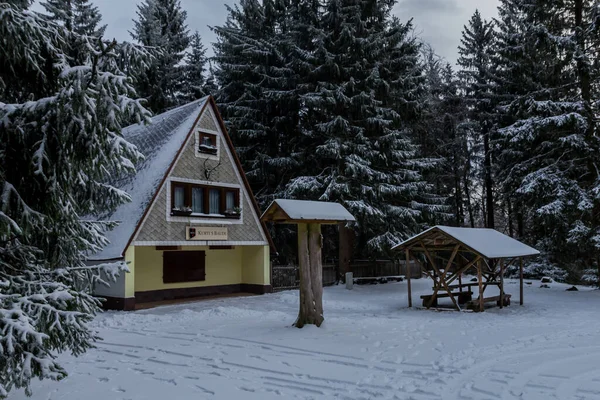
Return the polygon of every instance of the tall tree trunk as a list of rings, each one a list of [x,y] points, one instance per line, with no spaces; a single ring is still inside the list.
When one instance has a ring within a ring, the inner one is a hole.
[[[584,0],[575,0],[575,24],[576,26],[575,35],[578,47],[581,53],[577,56],[577,67],[580,84],[581,94],[587,113],[589,113],[589,118],[593,114],[590,103],[592,95],[591,94],[591,87],[590,66],[585,61],[585,51],[586,47],[585,34],[585,28],[583,20],[584,4]],[[587,135],[593,135],[594,124],[589,124]]]
[[[507,206],[507,215],[508,219],[509,235],[510,237],[514,237],[513,215],[512,204],[510,196],[507,196],[507,202],[506,200]]]
[[[494,203],[493,190],[492,169],[491,154],[490,141],[490,131],[491,130],[487,129],[483,136],[484,140],[484,150],[485,154],[484,161],[485,186],[486,210],[487,215],[486,222],[486,228],[495,228],[494,213]]]
[[[309,324],[320,326],[324,319],[323,315],[322,296],[323,291],[322,278],[322,243],[321,226],[318,224],[298,224],[298,251],[300,275],[300,294],[299,315],[294,325],[299,328]]]
[[[475,224],[473,208],[471,200],[471,195],[470,191],[468,175],[469,173],[469,167],[465,168],[463,177],[464,183],[465,198],[467,205],[467,210],[469,215],[469,219],[470,225],[473,229],[475,226]]]
[[[484,227],[488,227],[487,219],[486,197],[485,192],[486,194],[485,187],[482,188],[481,201],[481,205],[483,225]]]
[[[596,258],[597,270],[597,281],[596,285],[599,289],[600,287],[600,257],[598,257]]]
[[[460,170],[459,169],[456,160],[456,154],[453,158],[453,164],[455,199],[455,210],[456,226],[461,227],[464,221],[463,200],[463,196],[461,184]]]
[[[518,203],[516,212],[517,224],[517,237],[518,239],[522,239],[525,235],[524,234],[524,218],[523,214],[522,205]]]

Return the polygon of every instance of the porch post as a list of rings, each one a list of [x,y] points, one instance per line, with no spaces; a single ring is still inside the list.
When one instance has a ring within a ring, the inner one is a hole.
[[[406,249],[405,253],[406,259],[406,272],[407,280],[408,300],[408,308],[412,307],[412,300],[411,283],[411,279],[410,258],[410,250]]]
[[[503,278],[504,272],[504,259],[500,259],[499,261],[500,265],[500,308],[503,308],[504,304],[504,282]]]
[[[480,259],[477,263],[478,275],[479,296],[479,311],[482,312],[484,311],[483,287],[482,272],[482,262]]]
[[[523,299],[523,257],[521,257],[519,258],[520,264],[520,305],[522,305],[524,304]]]

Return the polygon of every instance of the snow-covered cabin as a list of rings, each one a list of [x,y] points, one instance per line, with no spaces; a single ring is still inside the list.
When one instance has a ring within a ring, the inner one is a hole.
[[[270,236],[259,219],[260,211],[254,198],[222,120],[212,97],[207,97],[153,117],[150,125],[133,125],[123,130],[123,136],[130,142],[136,145],[145,158],[137,167],[137,173],[120,181],[117,186],[131,195],[132,201],[121,206],[105,219],[119,221],[119,225],[106,235],[111,243],[100,252],[89,258],[90,264],[113,260],[126,260],[130,271],[109,287],[96,287],[97,294],[107,298],[106,308],[130,310],[135,309],[136,304],[170,299],[241,292],[262,293],[271,291],[270,272]]]

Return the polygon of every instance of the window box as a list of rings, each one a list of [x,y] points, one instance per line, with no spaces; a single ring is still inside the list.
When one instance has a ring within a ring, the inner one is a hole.
[[[199,152],[202,153],[214,155],[218,154],[217,153],[217,148],[216,146],[212,146],[201,144],[198,149]]]
[[[190,216],[192,213],[192,209],[190,208],[173,208],[171,211],[171,215],[174,216]]]
[[[228,209],[224,211],[224,215],[226,218],[233,219],[240,219],[241,213],[241,208],[237,207],[232,208],[234,209]]]

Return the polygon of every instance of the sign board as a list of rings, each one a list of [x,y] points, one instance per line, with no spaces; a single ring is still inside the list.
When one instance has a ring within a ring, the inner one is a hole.
[[[214,241],[224,241],[228,240],[228,227],[197,227],[187,226],[186,229],[186,240]]]

